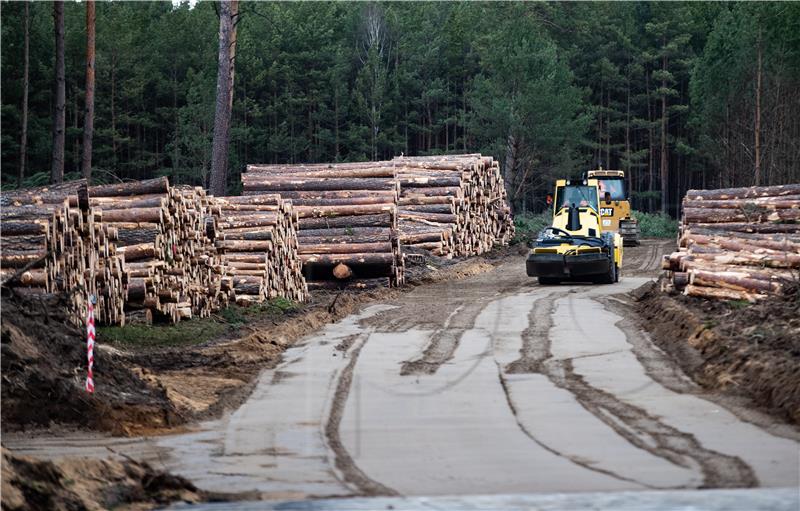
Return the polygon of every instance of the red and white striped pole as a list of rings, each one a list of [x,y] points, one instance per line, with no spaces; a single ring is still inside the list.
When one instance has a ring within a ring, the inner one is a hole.
[[[87,346],[88,368],[88,373],[85,388],[87,392],[92,393],[94,392],[93,370],[93,362],[94,360],[93,353],[95,342],[95,338],[94,305],[95,299],[94,295],[90,295],[88,303],[87,326]]]

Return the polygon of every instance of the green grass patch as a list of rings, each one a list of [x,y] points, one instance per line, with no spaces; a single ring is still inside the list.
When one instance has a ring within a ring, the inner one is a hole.
[[[526,243],[536,239],[541,230],[550,225],[552,221],[552,215],[549,211],[545,213],[535,214],[528,213],[515,216],[514,220],[515,228],[515,234],[512,243]]]
[[[157,324],[152,326],[136,325],[105,327],[98,327],[98,341],[125,348],[163,348],[198,345],[214,339],[232,334],[245,325],[265,319],[275,319],[299,309],[301,305],[284,298],[276,298],[266,302],[245,307],[232,305],[210,318],[186,320],[174,325],[161,325]]]
[[[742,309],[751,305],[750,301],[744,300],[729,300],[731,301],[727,301],[727,303],[731,309]]]
[[[633,211],[632,216],[639,221],[640,232],[641,238],[676,238],[678,231],[678,221],[665,214],[657,213],[648,213],[637,211]]]

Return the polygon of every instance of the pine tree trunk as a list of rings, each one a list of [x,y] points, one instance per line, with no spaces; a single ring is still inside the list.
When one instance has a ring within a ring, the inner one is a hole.
[[[611,150],[611,132],[610,117],[610,113],[606,118],[606,162],[607,168],[614,168],[611,162],[610,156]],[[607,91],[607,99],[606,106],[611,113],[610,102],[610,88]]]
[[[234,64],[236,37],[236,23],[238,15],[238,0],[220,0],[220,17],[218,67],[218,75],[216,93],[216,103],[212,152],[210,191],[213,195],[221,196],[225,195],[227,179],[227,166],[232,104],[232,89],[234,77]]]
[[[660,166],[661,188],[661,212],[667,214],[668,180],[668,161],[666,149],[667,149],[667,107],[666,94],[662,94],[661,99],[661,149],[660,156],[661,162]],[[666,72],[667,66],[667,59],[665,55],[663,59],[663,65],[662,70]],[[662,89],[666,89],[666,80],[662,79],[661,85]]]
[[[654,148],[653,111],[650,92],[649,81],[650,75],[646,73],[646,82],[648,118],[648,143],[649,147],[648,156],[648,190],[649,194],[648,203],[648,212],[654,212],[654,201],[653,196],[655,176],[654,175]]]
[[[758,187],[761,183],[761,145],[760,141],[761,123],[761,98],[762,76],[762,52],[761,29],[759,26],[757,45],[757,69],[756,102],[755,122],[754,133],[754,154],[755,162],[754,185]]]
[[[626,105],[625,143],[625,157],[626,161],[625,166],[625,172],[627,179],[627,196],[629,201],[632,201],[632,194],[634,183],[633,175],[631,173],[631,158],[630,151],[631,147],[630,138],[630,77],[628,76],[627,84]]]
[[[339,116],[339,91],[337,85],[337,89],[334,95],[334,137],[335,157],[335,161],[340,161],[340,149],[339,126],[340,121]]]
[[[116,77],[115,72],[116,58],[116,54],[112,52],[111,65],[111,96],[110,100],[111,118],[111,137],[114,168],[116,171],[117,158],[116,135],[116,124],[115,103],[116,83],[115,79]]]
[[[24,52],[23,75],[23,97],[21,127],[20,156],[18,179],[18,185],[21,186],[24,179],[25,173],[27,154],[27,137],[28,115],[29,77],[29,41],[30,37],[29,32],[30,25],[29,2],[25,2],[24,35]]]
[[[174,173],[176,174],[180,166],[180,140],[179,117],[179,110],[177,106],[177,63],[176,60],[173,64],[172,74],[173,88],[173,106],[175,129],[174,141],[175,140],[173,151],[174,151],[172,165]]]
[[[53,121],[52,136],[51,182],[55,184],[63,182],[64,170],[65,124],[65,110],[66,106],[65,89],[64,44],[64,1],[55,1],[53,5],[54,27],[56,60],[55,67],[55,108]]]
[[[91,180],[94,112],[95,70],[95,0],[88,0],[86,3],[86,21],[87,39],[86,62],[86,75],[85,114],[83,140],[82,174],[87,180]]]
[[[73,99],[72,111],[73,119],[72,118],[73,126],[73,133],[78,133],[79,123],[78,89],[76,84],[72,89],[72,93],[71,95]],[[81,154],[80,149],[81,145],[81,141],[78,136],[74,136],[73,140],[72,167],[73,171],[81,169]]]

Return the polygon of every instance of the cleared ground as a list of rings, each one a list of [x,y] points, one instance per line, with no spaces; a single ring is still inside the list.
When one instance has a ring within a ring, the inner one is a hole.
[[[254,490],[272,498],[361,495],[446,495],[710,488],[797,487],[800,481],[797,430],[699,389],[641,332],[626,294],[657,274],[664,243],[646,240],[641,247],[627,249],[622,282],[607,286],[575,284],[543,287],[525,276],[523,256],[512,257],[494,270],[461,280],[421,286],[390,301],[374,304],[310,336],[287,351],[281,364],[263,373],[251,397],[234,413],[184,434],[148,439],[104,439],[79,435],[32,438],[12,434],[3,444],[21,453],[47,457],[59,455],[108,455],[105,446],[152,461],[192,480],[199,488],[226,492]]]

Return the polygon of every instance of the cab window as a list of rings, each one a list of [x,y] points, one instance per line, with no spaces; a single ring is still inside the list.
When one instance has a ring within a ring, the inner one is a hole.
[[[624,179],[620,178],[604,178],[598,180],[600,196],[604,201],[607,192],[610,196],[611,200],[625,200],[625,188]]]
[[[598,212],[597,192],[596,188],[588,186],[568,186],[566,187],[558,187],[556,191],[556,204],[557,210],[567,207],[573,204],[579,207],[589,207]]]

